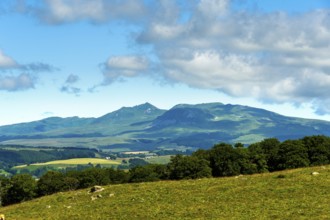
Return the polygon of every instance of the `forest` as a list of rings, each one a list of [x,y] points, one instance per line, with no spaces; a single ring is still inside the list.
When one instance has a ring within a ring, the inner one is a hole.
[[[84,170],[71,170],[66,172],[54,171],[49,171],[40,177],[37,181],[29,174],[19,174],[15,175],[10,178],[0,177],[0,191],[1,205],[4,206],[59,192],[87,188],[96,185],[102,185],[153,181],[168,180],[197,179],[202,178],[230,176],[269,172],[302,167],[315,166],[329,164],[330,158],[330,138],[326,136],[317,135],[319,136],[308,136],[301,139],[293,140],[288,140],[281,142],[275,138],[269,138],[257,143],[252,144],[247,147],[239,143],[233,145],[225,143],[220,143],[207,150],[203,149],[198,150],[189,155],[177,155],[172,157],[170,162],[166,165],[154,164],[139,165],[131,168],[127,171],[118,169],[108,168],[103,168],[100,166],[90,167]]]

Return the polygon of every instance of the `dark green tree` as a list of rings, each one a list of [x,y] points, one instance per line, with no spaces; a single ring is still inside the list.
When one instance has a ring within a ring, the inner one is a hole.
[[[240,157],[239,155],[233,148],[230,144],[221,143],[216,145],[210,150],[210,166],[212,169],[212,174],[214,177],[227,176],[231,176],[240,174],[241,167],[238,161]]]
[[[137,166],[131,169],[129,173],[130,179],[129,177],[129,182],[147,182],[158,181],[165,177],[166,170],[166,166],[164,165],[153,164],[149,164],[147,165],[141,166]]]
[[[329,164],[330,160],[330,138],[322,135],[317,135],[319,136],[312,136],[304,137],[303,140],[302,140],[305,146],[308,150],[309,159],[311,163],[311,165],[320,165]]]
[[[258,173],[258,169],[257,164],[255,164],[251,154],[250,155],[250,151],[242,145],[239,145],[235,144],[235,146],[234,150],[236,155],[237,161],[240,167],[240,173],[243,174],[249,174]]]
[[[143,159],[137,158],[131,158],[133,159],[129,159],[129,168],[133,168],[137,166],[143,166],[148,164],[150,164]]]
[[[77,178],[66,176],[64,176],[63,181],[64,186],[63,186],[62,190],[65,191],[70,191],[78,189],[79,185],[79,180]]]
[[[64,179],[64,175],[61,173],[57,171],[49,171],[42,176],[41,177],[37,183],[37,191],[39,196],[49,195],[57,192],[64,191],[65,186]]]
[[[289,169],[301,167],[305,167],[309,166],[310,162],[308,158],[308,150],[305,146],[301,140],[289,140],[282,142],[279,146],[277,157],[276,162],[277,160],[277,170]]]
[[[0,175],[0,208],[3,204],[3,199],[7,192],[9,187],[10,187],[10,179],[6,177]]]
[[[209,162],[203,159],[201,159],[195,156],[189,156],[177,155],[173,157],[172,157],[170,162],[168,165],[169,179],[177,180],[182,179],[193,179],[207,177],[211,177],[211,169],[209,166]]]
[[[106,172],[109,178],[110,182],[111,183],[116,184],[129,182],[128,181],[129,176],[128,173],[123,170],[119,170],[119,169],[116,170],[112,168],[108,168],[107,167]]]
[[[266,160],[269,171],[273,171],[277,169],[277,156],[279,148],[280,142],[278,139],[274,138],[268,138],[256,144],[259,144],[262,150]]]
[[[3,198],[3,205],[8,205],[24,201],[30,200],[36,197],[37,193],[36,194],[37,186],[35,179],[33,179],[31,175],[27,174],[19,174],[14,176],[13,176],[10,181],[10,186],[5,194]]]
[[[79,188],[85,188],[90,187],[96,185],[106,185],[110,183],[110,179],[105,169],[93,168],[89,168],[79,172],[78,171],[78,175],[74,175],[74,171],[73,173],[70,172],[69,176],[77,178],[79,181]]]
[[[191,156],[194,156],[198,158],[203,159],[207,161],[210,161],[210,150],[200,149],[199,149],[191,154],[193,155]]]
[[[251,144],[248,148],[250,160],[253,165],[255,166],[255,173],[261,173],[268,172],[267,157],[267,155],[266,155],[261,147],[260,143],[254,143],[256,144]]]

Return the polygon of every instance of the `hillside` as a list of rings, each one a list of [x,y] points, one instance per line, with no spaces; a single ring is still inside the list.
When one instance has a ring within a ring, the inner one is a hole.
[[[287,117],[265,110],[246,106],[215,103],[192,105],[182,104],[175,106],[169,110],[161,110],[150,104],[147,103],[132,107],[125,107],[113,112],[97,118],[80,118],[76,117],[66,118],[54,117],[28,123],[0,126],[0,144],[13,144],[35,146],[80,147],[92,147],[105,150],[147,150],[177,148],[208,148],[216,143],[223,142],[234,143],[239,142],[248,144],[259,141],[265,138],[274,137],[280,140],[295,139],[312,135],[330,135],[330,122],[326,121]]]
[[[98,193],[90,194],[87,189],[83,190],[55,194],[19,204],[0,208],[0,213],[6,215],[6,219],[92,219],[330,219],[330,213],[329,207],[330,201],[330,166],[314,167],[247,176],[180,181],[168,181],[149,183],[114,185],[105,186],[105,190]],[[310,174],[315,171],[319,172],[319,176]]]

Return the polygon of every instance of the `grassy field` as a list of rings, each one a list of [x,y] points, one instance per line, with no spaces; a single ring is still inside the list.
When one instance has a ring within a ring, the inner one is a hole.
[[[85,165],[90,163],[94,165],[98,164],[105,165],[116,165],[120,164],[120,161],[113,160],[109,160],[98,158],[76,158],[72,159],[62,160],[51,161],[44,163],[39,163],[28,165],[31,166],[39,166],[58,165]],[[13,168],[26,168],[29,166],[25,165],[20,165]]]
[[[154,164],[167,164],[169,163],[171,158],[174,155],[166,155],[164,156],[156,156],[146,159],[147,162]]]
[[[54,169],[60,169],[58,170],[64,169],[68,167],[74,167],[78,165],[86,165],[90,163],[94,165],[100,164],[103,167],[117,167],[117,166],[122,164],[122,159],[127,161],[131,158],[118,158],[115,160],[109,160],[98,158],[75,158],[73,159],[61,160],[51,161],[43,163],[38,163],[26,165],[21,165],[13,167],[15,169],[19,170],[26,169],[30,171],[31,172],[38,169],[42,167],[50,167]],[[151,158],[145,159],[148,163],[159,164],[167,164],[170,160],[171,156],[169,155],[165,155],[167,156],[156,156]]]
[[[165,181],[161,182],[117,185],[106,186],[104,191],[95,194],[89,194],[87,189],[83,190],[61,193],[6,207],[0,208],[0,213],[5,214],[7,219],[13,220],[30,219],[36,220],[41,219],[330,219],[330,166],[291,170],[280,172],[237,177],[179,181]],[[310,175],[314,170],[320,173],[316,176]],[[91,200],[99,194],[99,198]]]

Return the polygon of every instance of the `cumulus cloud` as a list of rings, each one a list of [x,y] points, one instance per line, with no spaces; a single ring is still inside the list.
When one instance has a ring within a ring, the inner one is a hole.
[[[229,6],[233,1],[223,0],[201,1],[193,9],[188,20],[182,23],[178,18],[176,23],[157,20],[150,22],[136,38],[136,43],[149,45],[153,47],[163,74],[169,80],[186,84],[193,87],[219,90],[231,96],[240,97],[253,97],[261,101],[281,103],[288,102],[298,105],[305,103],[314,103],[317,113],[330,113],[329,105],[321,101],[327,100],[330,92],[330,60],[328,54],[330,50],[330,11],[325,9],[296,14],[288,14],[284,12],[276,12],[266,13],[246,11],[236,11]]]
[[[43,72],[52,72],[58,69],[50,65],[38,62],[36,63],[25,64],[21,64],[17,62],[12,58],[3,53],[0,48],[0,90],[3,90],[13,92],[18,91],[22,91],[35,88],[35,85],[37,81],[37,77],[38,73]]]
[[[28,74],[21,74],[18,76],[12,76],[0,77],[0,90],[4,90],[13,92],[16,91],[27,90],[33,88],[34,88],[35,82],[35,78],[32,76]]]
[[[103,66],[104,84],[109,84],[117,80],[121,80],[124,77],[134,77],[143,74],[147,72],[149,67],[149,61],[146,57],[142,56],[134,55],[131,55],[127,56],[116,56],[110,57],[107,61]]]
[[[23,7],[21,3],[20,7],[31,12],[39,17],[43,21],[47,23],[54,24],[77,21],[82,20],[87,20],[95,22],[103,22],[107,20],[114,19],[134,20],[142,16],[145,10],[144,5],[142,1],[130,0],[115,1],[103,0],[95,0],[91,1],[85,0],[43,0],[38,3],[40,4],[32,6],[27,8],[27,2]]]
[[[328,97],[330,92],[330,60],[329,56],[330,46],[330,9],[322,9],[297,13],[275,12],[265,12],[243,8],[237,9],[233,6],[240,0],[223,0],[175,1],[142,1],[130,0],[116,1],[96,0],[92,1],[78,0],[44,0],[30,11],[46,22],[53,24],[86,20],[94,22],[106,22],[113,20],[124,20],[138,25],[135,42],[138,46],[151,48],[152,59],[142,55],[112,56],[101,66],[104,79],[103,85],[108,85],[115,81],[138,76],[154,71],[169,81],[183,83],[193,87],[217,90],[235,97],[252,97],[261,101],[281,103],[288,102],[298,105],[311,102],[318,114],[330,114],[330,102]],[[7,61],[2,63],[11,63]]]
[[[4,54],[2,50],[0,50],[0,68],[9,68],[16,67],[17,65],[16,61],[10,57]]]

